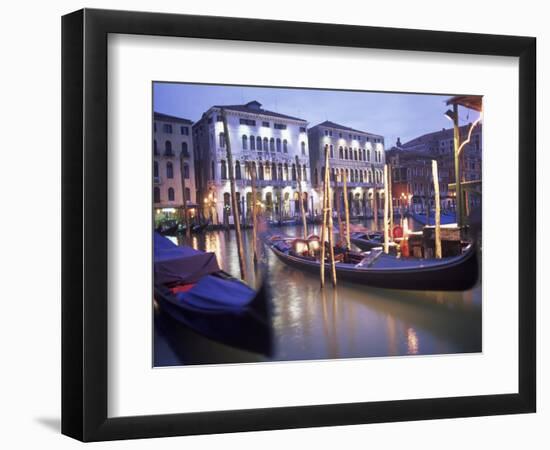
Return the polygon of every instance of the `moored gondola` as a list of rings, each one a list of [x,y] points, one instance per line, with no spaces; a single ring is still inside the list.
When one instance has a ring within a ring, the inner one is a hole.
[[[188,327],[200,335],[239,349],[268,355],[272,352],[270,311],[268,298],[265,285],[257,292],[241,281],[222,271],[219,267],[214,253],[202,252],[189,247],[178,246],[158,233],[154,233],[154,297],[161,309],[181,324]]]
[[[374,287],[396,289],[425,290],[456,290],[460,291],[469,289],[477,282],[479,275],[476,246],[472,243],[468,243],[460,255],[439,259],[405,258],[384,254],[381,249],[374,249],[368,252],[352,252],[341,249],[336,250],[336,272],[339,280],[346,280]],[[319,274],[320,262],[308,249],[308,240],[284,239],[273,239],[269,244],[271,249],[278,259],[290,266],[301,270]],[[330,262],[325,260],[325,270],[330,273]]]

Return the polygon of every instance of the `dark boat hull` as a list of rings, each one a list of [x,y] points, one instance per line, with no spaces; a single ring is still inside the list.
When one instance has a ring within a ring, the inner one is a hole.
[[[168,314],[175,320],[201,335],[232,347],[269,356],[272,351],[272,338],[268,300],[265,284],[246,308],[229,310],[206,310],[179,302],[167,289],[161,286],[155,286],[155,296],[162,311]]]
[[[359,269],[350,264],[336,264],[337,278],[341,280],[345,280],[379,288],[418,290],[448,290],[461,291],[469,289],[475,285],[479,277],[479,270],[476,246],[472,246],[469,250],[459,257],[450,259],[448,263],[431,266],[404,269],[402,268],[363,268]],[[291,267],[317,274],[321,271],[319,261],[306,260],[289,254],[271,246],[272,250],[280,260]],[[330,273],[330,264],[325,263],[326,273]]]

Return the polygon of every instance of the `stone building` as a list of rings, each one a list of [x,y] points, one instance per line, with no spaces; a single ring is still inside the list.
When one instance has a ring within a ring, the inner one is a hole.
[[[434,196],[431,163],[434,158],[438,163],[438,173],[440,188],[441,208],[451,211],[455,206],[455,192],[448,189],[450,184],[455,182],[454,161],[454,130],[450,128],[422,135],[403,144],[398,140],[395,146],[386,152],[386,157],[393,169],[393,194],[395,205],[402,205],[406,199],[407,206],[417,212],[425,211],[425,205]],[[478,124],[473,130],[470,142],[464,146],[461,156],[461,173],[463,182],[479,182],[482,178],[482,125]],[[470,124],[459,127],[460,141],[466,141]],[[479,196],[468,195],[468,207],[475,207],[479,205],[480,200]]]
[[[193,146],[191,128],[192,124],[191,120],[155,112],[153,126],[153,201],[156,217],[181,218],[183,207],[182,170],[185,176],[185,197],[192,216],[195,212],[196,192],[194,174]]]
[[[385,161],[384,140],[383,136],[358,130],[329,121],[325,121],[309,129],[308,133],[310,153],[310,162],[312,174],[312,186],[319,198],[322,193],[325,167],[324,151],[328,147],[329,155],[330,179],[335,187],[342,187],[343,174],[346,173],[350,210],[351,216],[368,215],[372,214],[373,202],[377,198],[380,212],[382,207],[381,201],[383,192],[383,173]],[[315,209],[318,213],[322,210],[320,203]],[[333,205],[336,209],[336,200]]]
[[[307,210],[310,204],[310,197],[313,193],[310,183],[307,125],[306,120],[263,109],[261,104],[255,100],[241,105],[216,105],[209,108],[193,126],[193,139],[194,145],[198,195],[198,201],[202,206],[205,216],[211,218],[214,223],[233,222],[231,206],[229,176],[226,151],[226,140],[221,113],[223,107],[226,114],[236,182],[236,191],[240,214],[245,221],[250,216],[252,203],[251,170],[256,172],[257,200],[268,218],[276,220],[293,217],[299,214],[299,193],[298,178],[301,173],[304,204]]]

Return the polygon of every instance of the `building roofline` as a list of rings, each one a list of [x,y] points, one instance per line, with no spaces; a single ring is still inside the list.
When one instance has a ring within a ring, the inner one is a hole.
[[[377,137],[384,138],[384,136],[379,134],[374,133],[360,130],[345,126],[328,120],[320,123],[310,128],[312,130],[319,127],[323,127],[337,129],[344,131],[353,132]]]
[[[154,114],[154,120],[158,120],[183,123],[191,125],[193,124],[193,121],[192,121],[188,119],[167,114],[155,111]]]

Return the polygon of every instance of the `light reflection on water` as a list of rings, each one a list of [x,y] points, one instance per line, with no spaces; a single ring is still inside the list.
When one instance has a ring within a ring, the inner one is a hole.
[[[265,246],[261,250],[261,260],[273,300],[273,320],[275,351],[272,360],[297,360],[426,354],[481,352],[481,288],[479,284],[467,292],[436,292],[377,289],[342,281],[335,290],[328,284],[327,288],[320,290],[318,276],[290,268],[279,260]],[[236,277],[240,275],[237,253],[235,231],[213,231],[192,237],[192,247],[215,253],[221,267]],[[252,263],[252,230],[243,230],[243,241],[246,257],[247,282],[253,286],[257,286]],[[291,235],[301,235],[300,226],[277,228],[272,232]],[[310,227],[309,233],[319,233],[318,227]]]

